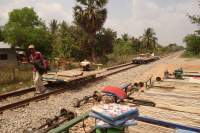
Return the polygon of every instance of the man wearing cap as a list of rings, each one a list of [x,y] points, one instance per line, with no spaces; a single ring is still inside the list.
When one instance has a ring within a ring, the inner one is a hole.
[[[42,74],[44,73],[45,69],[45,65],[43,55],[38,51],[36,51],[34,45],[29,45],[29,48],[30,56],[29,60],[30,58],[30,63],[32,63],[34,65],[33,70],[33,79],[36,90],[36,93],[43,93],[45,90],[45,86],[43,85],[42,78]]]

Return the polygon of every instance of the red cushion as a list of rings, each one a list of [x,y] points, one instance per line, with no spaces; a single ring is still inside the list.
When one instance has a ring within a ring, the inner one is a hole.
[[[120,99],[125,99],[127,96],[125,92],[120,88],[112,86],[107,86],[103,88],[102,92],[106,93],[110,93],[116,96]]]
[[[200,77],[193,77],[193,79],[197,79],[200,80]]]

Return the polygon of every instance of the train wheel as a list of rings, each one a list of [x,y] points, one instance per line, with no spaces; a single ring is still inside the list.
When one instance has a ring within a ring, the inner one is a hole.
[[[161,77],[156,77],[156,81],[160,82],[162,80]]]

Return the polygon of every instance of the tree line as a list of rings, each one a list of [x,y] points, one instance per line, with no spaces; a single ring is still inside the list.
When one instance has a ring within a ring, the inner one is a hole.
[[[188,56],[200,56],[200,15],[190,15],[188,16],[192,23],[197,25],[197,29],[198,30],[194,31],[194,33],[187,35],[184,39],[185,44],[186,42],[186,50],[185,55]],[[199,8],[200,6],[200,1],[199,3]]]
[[[0,27],[0,41],[5,41],[12,45],[12,47],[18,46],[23,49],[26,50],[29,44],[34,44],[37,49],[42,52],[45,56],[50,57],[56,57],[66,59],[73,59],[78,61],[82,60],[86,58],[99,63],[103,59],[107,59],[110,54],[115,55],[113,56],[130,55],[148,52],[173,52],[184,48],[175,44],[170,44],[164,47],[158,43],[158,39],[155,32],[153,28],[148,28],[144,30],[144,34],[138,38],[130,36],[126,33],[118,37],[117,32],[110,28],[104,28],[103,25],[106,21],[107,15],[106,5],[108,1],[106,0],[77,0],[76,5],[73,9],[74,11],[74,19],[73,24],[69,24],[65,21],[59,22],[54,19],[48,24],[43,21],[32,8],[25,7],[20,9],[15,9],[9,13],[9,20],[5,25]]]

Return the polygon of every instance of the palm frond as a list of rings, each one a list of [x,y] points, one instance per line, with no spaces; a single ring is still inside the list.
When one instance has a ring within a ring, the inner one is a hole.
[[[90,0],[76,0],[78,4],[79,3],[83,5],[86,6],[87,6]]]
[[[83,31],[87,33],[90,38],[91,36],[91,40],[95,41],[94,40],[94,36],[96,36],[96,34],[102,27],[105,22],[105,21],[107,17],[107,10],[103,7],[106,5],[107,1],[108,0],[77,0],[78,3],[79,4],[74,7],[74,23],[82,28]]]
[[[97,0],[96,3],[97,6],[101,8],[105,6],[108,2],[108,0]]]

